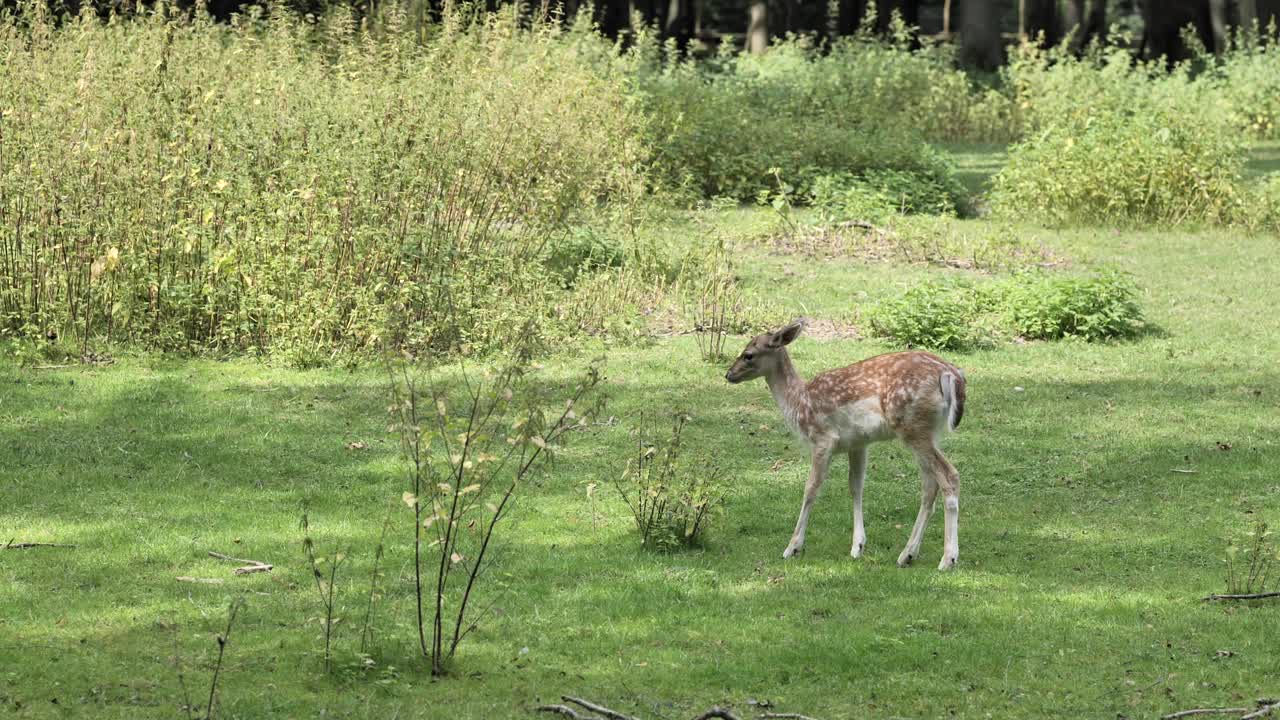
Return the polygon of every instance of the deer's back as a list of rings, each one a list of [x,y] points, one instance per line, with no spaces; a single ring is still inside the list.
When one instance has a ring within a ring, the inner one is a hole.
[[[840,425],[848,424],[850,415],[865,419],[858,422],[870,429],[876,413],[883,419],[884,431],[904,437],[926,434],[931,436],[937,427],[944,404],[940,380],[943,373],[949,371],[962,380],[963,375],[959,369],[935,355],[922,351],[906,351],[875,356],[845,367],[822,372],[806,384],[816,418],[827,418]],[[887,439],[883,437],[869,437],[869,440]]]

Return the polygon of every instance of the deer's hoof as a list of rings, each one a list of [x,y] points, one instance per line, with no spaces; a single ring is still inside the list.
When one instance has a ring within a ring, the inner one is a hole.
[[[788,546],[784,551],[782,555],[783,559],[788,559],[802,551],[803,546]]]
[[[944,556],[937,568],[941,571],[946,571],[955,568],[958,561],[958,557],[948,557]]]
[[[899,557],[897,561],[897,566],[901,568],[909,567],[914,559],[914,555],[904,551]]]
[[[865,543],[858,543],[852,547],[850,554],[852,558],[857,559],[861,557],[863,553],[864,549]]]

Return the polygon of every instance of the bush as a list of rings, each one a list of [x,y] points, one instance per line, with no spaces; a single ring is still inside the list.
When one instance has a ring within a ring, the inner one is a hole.
[[[962,281],[921,283],[895,298],[879,302],[866,313],[873,333],[906,346],[945,350],[963,350],[988,344],[1001,337],[1021,337],[1031,340],[1053,340],[1069,337],[1092,341],[1131,337],[1143,328],[1142,312],[1136,300],[1136,288],[1129,276],[1117,271],[1106,271],[1087,277],[1064,277],[1026,271],[1007,279],[978,284]]]
[[[1092,341],[1133,336],[1143,327],[1142,314],[1136,300],[1136,288],[1129,276],[1114,270],[1083,278],[1060,277],[1031,273],[1021,275],[1007,285],[1002,300],[1013,329],[1019,335],[1028,339],[1052,340],[1070,336]]]
[[[867,171],[859,175],[843,173],[815,177],[810,192],[811,204],[829,218],[835,220],[861,219],[866,220],[882,218],[894,214],[956,215],[958,202],[965,192],[961,183],[951,174],[924,174],[911,171],[884,169]]]
[[[449,15],[420,36],[393,3],[368,34],[341,12],[315,23],[282,12],[218,26],[202,15],[174,17],[159,3],[149,16],[104,24],[88,13],[57,28],[38,14],[0,20],[0,155],[0,333],[71,337],[193,351],[205,349],[276,353],[302,365],[391,343],[417,349],[492,348],[529,320],[550,333],[552,298],[564,281],[541,264],[545,238],[563,236],[604,200],[628,206],[641,188],[640,118],[626,94],[625,78],[602,57],[614,52],[596,35],[537,22],[523,30],[515,13]],[[585,252],[572,234],[560,262],[613,265],[617,249]]]
[[[654,156],[654,171],[659,182],[671,187],[685,187],[705,197],[727,196],[751,201],[763,191],[776,191],[779,179],[795,188],[797,195],[806,198],[818,177],[839,172],[864,177],[892,170],[952,191],[951,207],[960,206],[959,188],[943,155],[925,145],[915,119],[930,113],[912,102],[921,91],[928,93],[933,75],[963,82],[963,77],[931,57],[918,56],[902,46],[855,38],[837,43],[829,55],[820,55],[802,39],[780,42],[763,55],[723,56],[710,63],[689,61],[660,66],[642,60],[656,54],[637,48],[637,89],[650,122],[646,137]]]
[[[1194,80],[1185,66],[1167,74],[1157,65],[1137,63],[1127,51],[1096,52],[1080,60],[1065,53],[1046,53],[1026,48],[1008,71],[1021,104],[1027,108],[1024,120],[1029,137],[1011,148],[1007,165],[995,178],[991,201],[994,213],[1061,225],[1070,223],[1128,225],[1144,223],[1230,222],[1239,215],[1242,199],[1240,184],[1245,148],[1212,82]]]
[[[633,514],[642,546],[666,551],[699,545],[713,513],[725,496],[725,483],[717,467],[698,462],[685,464],[682,457],[681,435],[690,418],[686,413],[675,413],[671,432],[665,441],[660,442],[652,428],[647,427],[643,418],[637,433],[636,451],[615,483],[621,497]]]
[[[965,350],[983,343],[986,339],[979,326],[978,318],[987,308],[980,303],[983,299],[972,284],[957,281],[949,282],[930,281],[920,284],[908,290],[899,297],[882,301],[873,306],[867,315],[872,332],[906,346],[942,350]]]

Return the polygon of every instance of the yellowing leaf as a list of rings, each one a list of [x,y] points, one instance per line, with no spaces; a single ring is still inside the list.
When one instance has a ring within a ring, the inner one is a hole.
[[[451,562],[455,564],[460,562],[464,559],[461,555],[456,552],[452,553],[450,558]]]
[[[538,436],[534,436],[530,438],[530,442],[536,446],[540,448],[545,449],[547,445],[545,440]]]
[[[452,488],[451,484],[447,483],[439,483],[437,486],[441,491],[447,494],[452,492]]]
[[[464,495],[470,493],[479,491],[482,485],[478,484],[472,484],[465,487],[460,491],[459,495]]]
[[[405,491],[402,496],[403,502],[408,506],[412,508],[417,504],[418,500],[416,496],[411,492]]]

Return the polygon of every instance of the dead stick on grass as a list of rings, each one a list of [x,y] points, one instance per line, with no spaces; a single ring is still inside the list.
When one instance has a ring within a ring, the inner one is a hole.
[[[567,702],[572,703],[610,719],[611,720],[636,720],[635,718],[585,700],[571,696],[564,695],[561,699]]]
[[[74,544],[49,543],[39,542],[29,542],[15,543],[11,540],[4,545],[2,549],[9,550],[28,549],[42,547],[65,548],[76,548]]]
[[[1257,710],[1246,715],[1242,716],[1240,720],[1255,720],[1270,715],[1275,711],[1280,708],[1280,701],[1268,700],[1260,700],[1259,702],[1262,706]]]
[[[764,719],[772,719],[809,720],[816,720],[813,718],[797,713],[771,713],[767,712],[759,715],[759,718]]]
[[[1280,597],[1280,591],[1269,592],[1246,594],[1214,594],[1201,599],[1202,602],[1230,600],[1245,600],[1262,599]]]
[[[1216,714],[1241,714],[1249,712],[1250,708],[1196,708],[1175,712],[1162,716],[1162,720],[1174,720],[1178,718],[1188,717],[1197,715]]]
[[[176,581],[203,584],[223,584],[225,580],[217,578],[200,578],[185,576],[180,576],[175,578]]]
[[[724,708],[718,706],[714,706],[703,714],[698,716],[693,720],[709,720],[712,718],[719,718],[723,720],[740,720],[737,716],[730,711]]]
[[[1179,718],[1190,717],[1198,715],[1221,714],[1239,715],[1241,720],[1256,720],[1270,715],[1280,708],[1280,701],[1268,699],[1260,699],[1256,702],[1258,707],[1251,712],[1249,708],[1235,708],[1231,707],[1213,708],[1198,708],[1179,711],[1162,716],[1161,720],[1175,720]]]
[[[269,572],[273,570],[273,566],[268,564],[257,564],[237,568],[232,572],[236,575],[243,575],[261,572]]]
[[[536,712],[543,712],[560,714],[575,720],[597,720],[593,717],[580,714],[573,709],[565,705],[557,704],[553,705],[544,705],[536,708]]]
[[[208,551],[209,556],[226,561],[240,563],[245,565],[262,566],[269,566],[270,564],[260,561],[249,559],[236,558],[220,553],[213,551]]]

